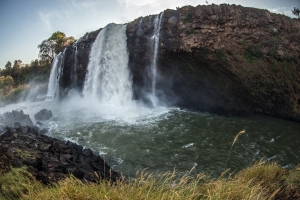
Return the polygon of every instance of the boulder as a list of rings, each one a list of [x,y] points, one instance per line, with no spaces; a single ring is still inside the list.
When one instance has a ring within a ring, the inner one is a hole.
[[[36,120],[41,120],[39,121],[48,120],[54,115],[52,115],[52,111],[50,110],[42,109],[42,110],[35,114],[34,117]]]
[[[5,125],[10,127],[15,126],[13,125],[17,122],[20,123],[21,126],[32,126],[33,124],[29,116],[30,115],[25,115],[22,110],[18,111],[15,111],[4,113],[1,118],[3,119],[0,122],[0,124]]]
[[[81,146],[71,142],[66,142],[44,135],[36,134],[34,130],[24,127],[20,127],[19,124],[15,124],[15,130],[5,126],[5,130],[0,133],[0,151],[2,156],[0,156],[0,170],[8,171],[10,167],[18,167],[27,166],[29,171],[33,173],[39,181],[40,180],[46,184],[53,182],[57,182],[62,179],[69,177],[71,174],[84,182],[96,182],[100,179],[106,179],[112,181],[116,181],[119,176],[120,175],[109,167],[106,163],[99,155],[95,155],[90,149],[85,149]],[[19,130],[26,130],[26,134],[21,131]]]

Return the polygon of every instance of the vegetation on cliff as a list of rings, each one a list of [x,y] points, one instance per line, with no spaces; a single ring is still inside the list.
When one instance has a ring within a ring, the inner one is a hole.
[[[45,93],[47,89],[47,85],[49,74],[50,74],[51,66],[50,62],[45,62],[37,60],[31,62],[31,64],[22,65],[22,61],[16,60],[12,67],[11,62],[8,61],[4,69],[0,71],[0,101],[3,104],[7,104],[16,102],[23,99],[22,97],[28,96],[32,88],[40,89],[40,91]]]
[[[38,45],[39,51],[39,58],[33,61],[29,64],[23,64],[21,60],[15,60],[13,65],[9,60],[2,70],[0,68],[0,101],[3,104],[13,103],[23,99],[21,98],[29,95],[30,91],[33,87],[38,90],[42,93],[46,93],[49,76],[51,68],[51,64],[52,60],[56,54],[63,50],[63,48],[69,45],[75,41],[75,38],[72,36],[68,37],[62,32],[58,31],[53,33],[50,37]]]

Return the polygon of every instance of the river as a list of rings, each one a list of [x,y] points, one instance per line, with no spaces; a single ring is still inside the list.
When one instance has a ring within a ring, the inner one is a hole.
[[[73,141],[100,154],[112,168],[126,175],[132,175],[146,168],[152,172],[163,172],[175,169],[182,172],[188,172],[193,168],[192,174],[203,172],[216,177],[227,168],[237,171],[242,169],[261,159],[275,161],[285,168],[291,168],[298,164],[300,152],[300,141],[299,137],[300,123],[265,116],[227,117],[204,113],[195,112],[174,107],[163,107],[149,108],[135,101],[120,107],[111,104],[102,104],[78,97],[59,102],[49,101],[25,102],[10,105],[0,108],[0,113],[16,110],[23,110],[34,122],[34,114],[44,108],[52,110],[54,117],[44,123],[43,127],[49,128],[48,135],[59,139]],[[226,166],[225,166],[233,139],[242,130],[246,130],[245,134],[241,135],[233,147]]]

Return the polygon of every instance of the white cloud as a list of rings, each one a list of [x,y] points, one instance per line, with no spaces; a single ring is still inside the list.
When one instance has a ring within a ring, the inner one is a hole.
[[[190,5],[195,6],[201,4],[206,4],[204,0],[163,0],[165,1],[157,0],[118,0],[119,3],[122,10],[121,16],[122,22],[126,22],[131,21],[141,16],[144,16],[152,14],[157,14],[161,12],[166,9],[174,9],[177,7],[181,7],[186,5]]]
[[[39,9],[39,14],[40,18],[44,23],[47,28],[47,29],[52,30],[51,19],[51,17],[52,13],[44,13],[40,10]]]
[[[269,11],[280,14],[283,14],[290,17],[296,17],[292,15],[292,12],[290,8],[286,7],[278,7],[276,8],[268,9]]]

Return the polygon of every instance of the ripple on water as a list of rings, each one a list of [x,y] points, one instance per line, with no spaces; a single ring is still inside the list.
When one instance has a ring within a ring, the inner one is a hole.
[[[49,135],[61,139],[69,140],[89,148],[105,157],[114,168],[126,174],[135,174],[136,170],[142,170],[147,167],[153,171],[161,171],[177,169],[183,171],[190,170],[197,163],[193,173],[204,172],[214,175],[220,174],[223,170],[234,138],[241,130],[245,129],[246,133],[240,136],[234,145],[230,154],[227,167],[236,170],[241,169],[264,157],[268,160],[277,161],[280,165],[288,167],[298,164],[300,152],[299,123],[263,116],[241,117],[223,117],[206,113],[199,113],[177,108],[162,108],[153,109],[144,107],[122,108],[104,108],[100,106],[94,109],[90,108],[83,104],[74,104],[66,102],[29,102],[0,108],[0,113],[11,111],[12,108],[21,109],[33,119],[34,114],[44,108],[52,110],[54,117],[43,125],[49,127]]]

